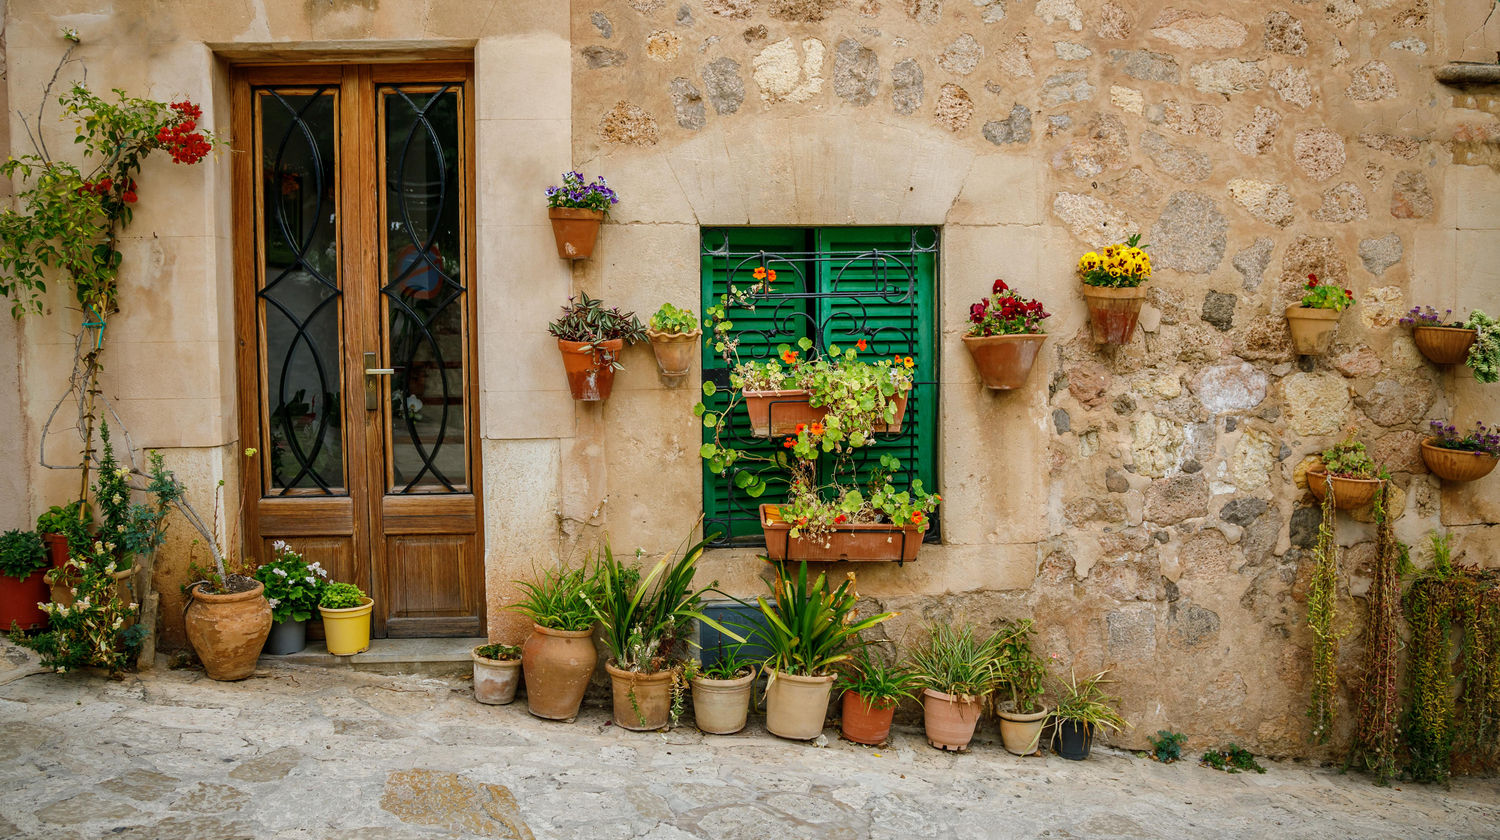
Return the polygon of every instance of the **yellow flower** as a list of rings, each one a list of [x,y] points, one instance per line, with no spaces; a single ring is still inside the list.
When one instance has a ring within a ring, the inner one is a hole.
[[[1085,254],[1080,258],[1079,265],[1080,271],[1089,271],[1098,267],[1100,261],[1100,257],[1098,253],[1092,251]]]

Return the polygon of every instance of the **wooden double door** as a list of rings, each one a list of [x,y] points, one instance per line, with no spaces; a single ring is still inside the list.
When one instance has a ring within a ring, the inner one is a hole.
[[[244,456],[244,527],[246,549],[264,561],[274,540],[284,540],[310,560],[319,560],[334,579],[357,584],[374,598],[373,633],[382,636],[475,636],[484,634],[481,509],[475,413],[472,70],[469,64],[423,63],[238,68],[232,78],[236,261],[236,319],[241,441],[256,454]]]

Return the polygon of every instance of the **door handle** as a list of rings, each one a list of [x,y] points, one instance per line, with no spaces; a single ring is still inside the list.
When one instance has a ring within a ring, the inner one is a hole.
[[[396,372],[393,368],[377,368],[377,354],[373,352],[365,352],[363,356],[364,362],[364,378],[366,405],[367,411],[379,410],[381,399],[379,376],[390,376]]]

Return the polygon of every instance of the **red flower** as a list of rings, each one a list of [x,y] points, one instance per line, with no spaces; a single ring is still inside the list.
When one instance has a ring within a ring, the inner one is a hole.
[[[867,341],[864,339],[860,339],[856,342],[856,346],[859,351],[863,351],[867,350]]]
[[[784,438],[783,447],[789,449],[794,447],[796,439],[789,437],[785,439]]]
[[[1316,284],[1317,276],[1313,273],[1309,273],[1307,276],[1309,281]]]
[[[126,203],[135,203],[138,199],[137,194],[131,190],[126,190],[122,195],[122,200]]]
[[[992,287],[992,294],[999,294],[1010,289],[1003,279],[996,279]]]
[[[987,309],[985,305],[976,303],[970,306],[970,318],[971,322],[978,323],[984,320]]]
[[[1352,298],[1352,291],[1346,288],[1343,290],[1345,295],[1351,298]]]
[[[835,524],[841,524],[847,521],[847,516],[844,514],[839,514],[834,521]]]

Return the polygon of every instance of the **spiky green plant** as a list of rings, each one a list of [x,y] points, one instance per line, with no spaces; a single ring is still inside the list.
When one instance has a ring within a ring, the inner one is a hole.
[[[840,673],[835,685],[839,690],[855,692],[871,709],[885,709],[893,707],[903,699],[912,699],[921,682],[919,676],[906,664],[881,657],[871,653],[871,647],[860,650]]]
[[[774,579],[770,581],[771,600],[761,596],[756,603],[767,621],[766,641],[771,651],[765,666],[783,673],[801,676],[826,675],[834,665],[849,659],[854,651],[865,644],[858,635],[898,614],[883,613],[863,619],[857,619],[858,596],[853,572],[836,588],[830,589],[826,574],[820,573],[810,584],[806,561],[797,564],[796,572],[789,573],[785,565],[776,563]]]
[[[966,623],[957,627],[944,623],[934,623],[928,627],[928,641],[912,650],[910,657],[924,687],[939,692],[960,697],[987,698],[994,692],[1004,673],[1004,661],[1000,649],[1006,638],[1003,634],[982,635],[972,624]]]

